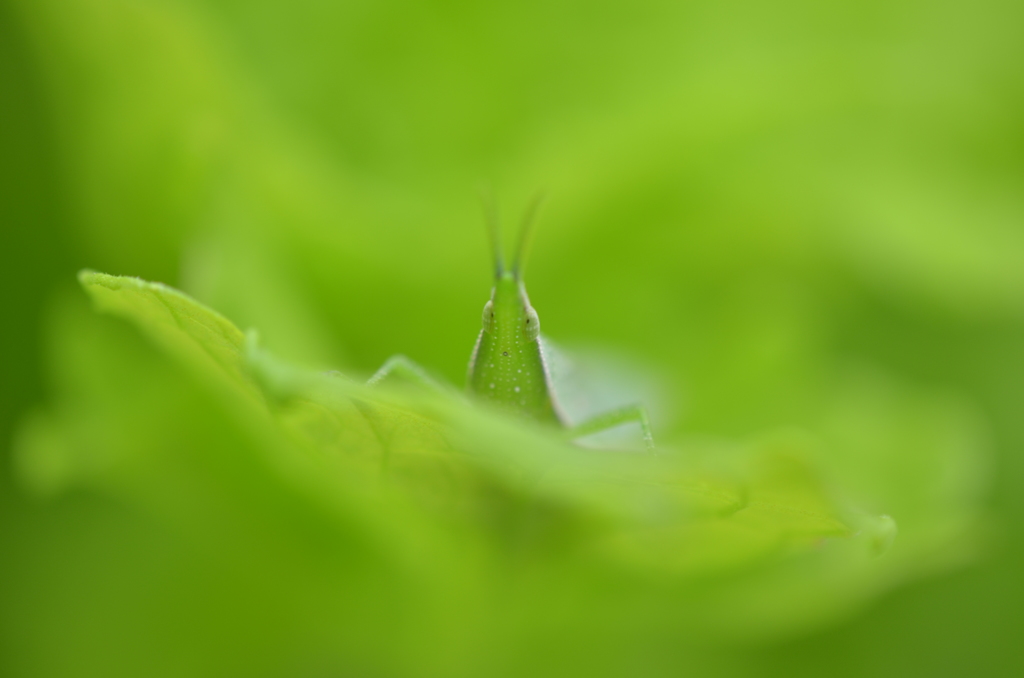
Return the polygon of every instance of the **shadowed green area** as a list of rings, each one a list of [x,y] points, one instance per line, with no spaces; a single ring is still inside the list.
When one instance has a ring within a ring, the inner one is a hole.
[[[1024,417],[1024,132],[1024,13],[1018,3],[590,2],[449,3],[192,0],[0,0],[0,207],[3,302],[0,510],[0,673],[7,675],[680,675],[1014,675],[1024,668],[1016,632],[1024,623]],[[641,399],[651,408],[658,458],[635,454],[635,429],[595,449],[571,446],[454,396],[360,385],[390,354],[403,353],[460,388],[494,272],[476,192],[482,183],[499,198],[506,223],[515,223],[538,188],[547,193],[525,279],[545,332],[564,353],[556,372],[574,417]]]

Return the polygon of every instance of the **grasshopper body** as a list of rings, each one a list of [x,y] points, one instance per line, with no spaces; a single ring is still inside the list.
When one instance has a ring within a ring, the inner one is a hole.
[[[540,200],[535,199],[526,215],[511,268],[506,268],[497,219],[493,209],[489,214],[495,280],[491,295],[483,310],[482,327],[470,359],[466,389],[476,397],[504,411],[541,423],[557,426],[571,439],[595,433],[627,423],[639,423],[647,450],[654,450],[647,411],[641,405],[631,405],[610,411],[572,426],[561,413],[557,405],[541,342],[539,317],[531,305],[522,278],[522,269],[534,219]],[[417,365],[404,356],[394,356],[369,380],[370,385],[377,384],[394,373],[437,389],[437,384]]]
[[[556,409],[551,382],[540,342],[539,317],[530,304],[524,284],[510,273],[501,273],[495,283],[490,300],[486,304],[483,311],[483,325],[470,360],[467,386],[469,391],[501,408],[538,421],[562,424],[562,420]]]

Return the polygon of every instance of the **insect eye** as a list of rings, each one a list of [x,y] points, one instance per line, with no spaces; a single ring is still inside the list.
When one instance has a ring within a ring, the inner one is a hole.
[[[484,331],[490,332],[493,326],[494,313],[492,301],[488,301],[484,307],[482,317],[482,323]]]
[[[536,339],[539,335],[540,331],[540,325],[539,318],[536,312],[531,306],[527,306],[526,309],[524,324],[524,329],[527,339],[532,340]]]

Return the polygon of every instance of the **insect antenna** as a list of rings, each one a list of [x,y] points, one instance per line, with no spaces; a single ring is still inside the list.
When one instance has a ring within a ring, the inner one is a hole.
[[[500,279],[504,272],[504,257],[500,224],[496,201],[491,192],[483,186],[480,190],[480,196],[491,242],[494,263],[495,279]]]
[[[524,266],[536,220],[539,209],[544,200],[545,196],[543,192],[539,191],[531,201],[524,215],[523,221],[520,230],[519,239],[512,266],[512,271],[513,277],[517,280],[521,280],[521,273]]]

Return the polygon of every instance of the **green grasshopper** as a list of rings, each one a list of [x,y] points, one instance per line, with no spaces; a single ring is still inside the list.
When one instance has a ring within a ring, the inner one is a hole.
[[[476,397],[503,411],[534,421],[559,427],[568,439],[578,438],[629,423],[639,423],[647,450],[652,452],[654,447],[647,410],[641,405],[632,405],[612,410],[577,424],[570,424],[557,404],[540,336],[539,316],[530,303],[522,277],[522,272],[536,214],[541,201],[538,196],[531,204],[523,220],[512,265],[508,268],[502,251],[500,227],[493,204],[488,210],[487,218],[494,260],[494,287],[483,311],[482,328],[471,356],[468,369],[467,390]],[[392,374],[434,387],[438,387],[421,367],[401,354],[389,359],[367,383],[374,386]]]

